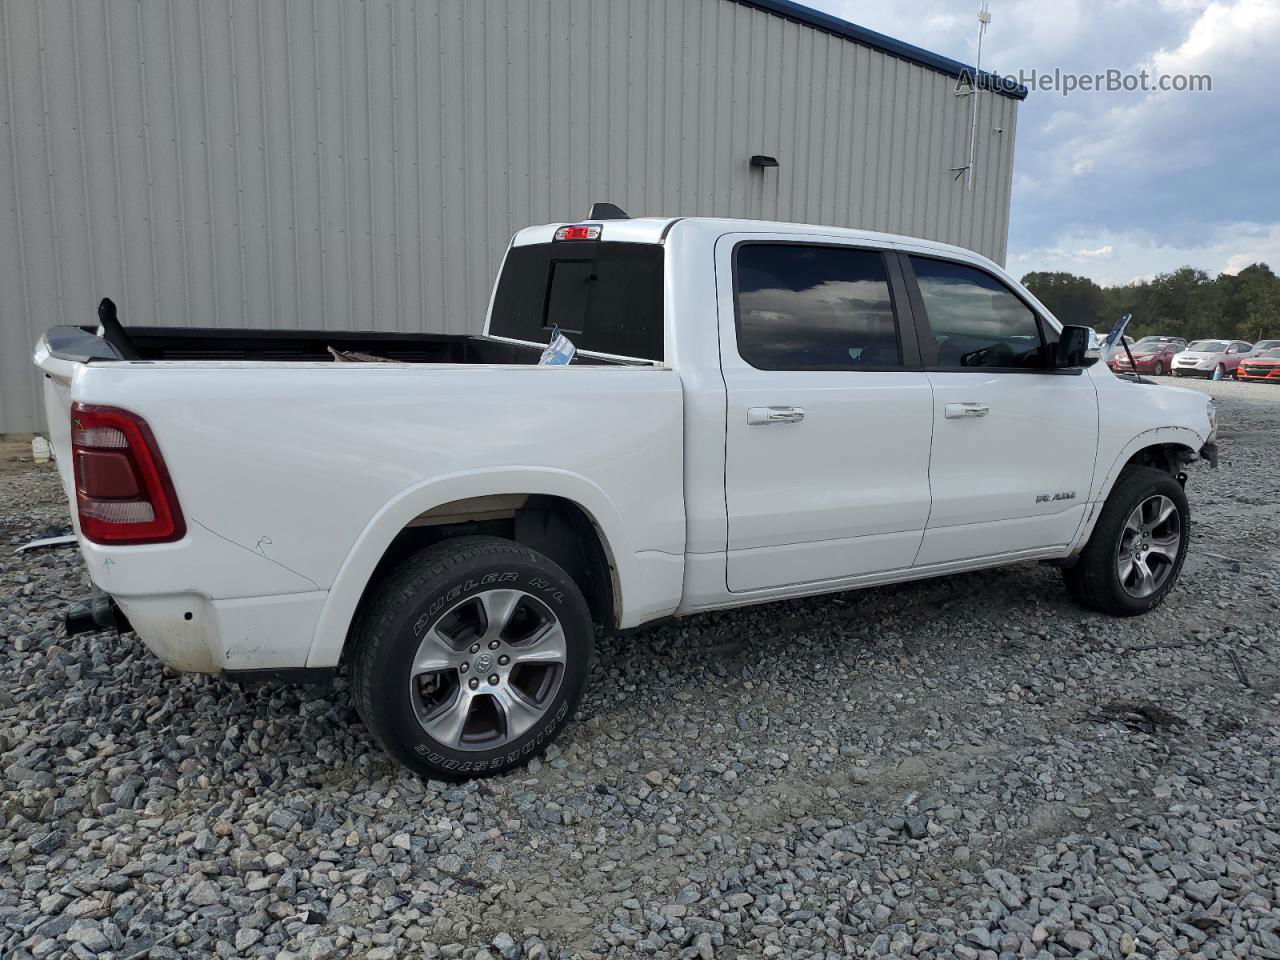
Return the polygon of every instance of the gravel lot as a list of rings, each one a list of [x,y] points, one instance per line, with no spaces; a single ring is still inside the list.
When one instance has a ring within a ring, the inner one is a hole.
[[[1195,385],[1221,398],[1223,468],[1194,465],[1188,486],[1197,528],[1181,583],[1162,609],[1128,622],[1085,613],[1069,603],[1055,571],[1040,564],[706,616],[601,643],[592,685],[577,721],[544,759],[506,778],[458,785],[416,781],[378,752],[352,711],[343,679],[324,695],[298,688],[240,690],[216,678],[168,674],[131,635],[64,637],[57,616],[85,587],[79,556],[66,548],[14,556],[10,549],[67,519],[52,471],[3,458],[0,475],[0,957],[505,957],[947,957],[961,960],[1065,957],[1280,958],[1280,438],[1280,389],[1230,382]]]

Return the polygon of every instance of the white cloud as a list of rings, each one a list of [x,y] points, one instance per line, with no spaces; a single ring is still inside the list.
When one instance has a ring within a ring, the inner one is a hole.
[[[1269,224],[1280,223],[1280,191],[1275,184],[1280,162],[1280,126],[1275,125],[1275,93],[1280,87],[1280,0],[1054,0],[991,0],[993,21],[983,46],[983,66],[1008,74],[1030,69],[1093,73],[1112,68],[1155,75],[1210,73],[1211,92],[1073,93],[1032,92],[1019,108],[1010,240],[1011,262],[1103,273],[1099,278],[1118,283],[1192,263],[1213,272],[1262,259],[1280,268],[1280,249]],[[861,24],[963,61],[972,62],[977,40],[976,6],[959,0],[809,0],[815,5]],[[1079,254],[1111,245],[1110,257],[1084,257]]]
[[[1183,42],[1172,50],[1161,49],[1156,51],[1147,62],[1152,73],[1169,74],[1211,70],[1231,60],[1247,59],[1258,54],[1270,57],[1273,47],[1273,40],[1280,31],[1280,5],[1273,0],[1236,0],[1236,2],[1212,2],[1203,10]]]
[[[1114,251],[1114,246],[1108,243],[1093,249],[1082,249],[1077,251],[1077,256],[1086,259],[1110,258]]]
[[[1280,267],[1280,223],[1265,225],[1245,221],[1217,226],[1207,231],[1197,244],[1174,244],[1162,241],[1158,236],[1140,232],[1117,234],[1106,232],[1091,234],[1072,233],[1063,236],[1050,246],[1014,251],[1007,267],[1016,277],[1032,271],[1065,271],[1087,276],[1104,285],[1122,284],[1144,279],[1187,265],[1202,269],[1212,275],[1224,272],[1234,274],[1253,263],[1264,262]]]
[[[1229,144],[1248,131],[1232,128],[1232,124],[1251,125],[1248,103],[1272,104],[1275,86],[1265,83],[1266,76],[1277,77],[1271,51],[1280,43],[1280,4],[1272,0],[1237,0],[1231,3],[1209,3],[1199,14],[1180,43],[1170,49],[1158,48],[1145,56],[1139,66],[1154,77],[1206,73],[1214,80],[1212,90],[1196,92],[1152,91],[1123,98],[1094,118],[1092,128],[1076,132],[1059,155],[1071,158],[1071,173],[1078,175],[1099,170],[1153,173],[1176,173],[1230,165]]]

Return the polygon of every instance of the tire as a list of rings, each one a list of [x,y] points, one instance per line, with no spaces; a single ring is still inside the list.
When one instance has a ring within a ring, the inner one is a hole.
[[[1164,601],[1176,582],[1182,568],[1190,538],[1190,511],[1183,488],[1169,473],[1146,466],[1128,466],[1120,473],[1077,564],[1062,571],[1069,594],[1084,606],[1116,616],[1133,616],[1147,613]],[[1174,518],[1146,529],[1146,522],[1155,518],[1159,510],[1152,507],[1160,497],[1173,507]],[[1139,518],[1138,531],[1146,530],[1145,539],[1132,526],[1135,515]],[[1141,579],[1144,570],[1153,574],[1151,583]],[[1170,533],[1176,527],[1176,543],[1171,543]],[[1127,564],[1128,573],[1121,578]]]
[[[1210,376],[1210,380],[1219,381],[1225,379],[1226,373],[1224,365],[1220,363],[1218,363]]]
[[[353,629],[352,681],[354,702],[361,717],[383,749],[409,768],[426,777],[458,779],[496,774],[522,765],[549,746],[572,717],[588,678],[595,637],[587,604],[575,582],[549,558],[514,542],[492,537],[464,537],[443,542],[409,557],[377,586],[363,604]],[[431,665],[413,680],[413,665]]]
[[[1157,360],[1155,365],[1154,374],[1156,376],[1163,376],[1165,372],[1163,365],[1161,361]]]

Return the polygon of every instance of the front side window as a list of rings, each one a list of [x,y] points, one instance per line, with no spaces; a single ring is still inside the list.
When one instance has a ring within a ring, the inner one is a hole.
[[[1045,353],[1038,321],[1032,310],[995,278],[980,270],[952,262],[914,256],[910,259],[924,305],[936,353],[931,365],[940,368],[968,368],[1043,369]]]
[[[898,330],[882,253],[845,247],[792,244],[750,243],[738,247],[735,263],[738,348],[743,359],[756,368],[768,370],[860,370],[896,368],[901,365]]]

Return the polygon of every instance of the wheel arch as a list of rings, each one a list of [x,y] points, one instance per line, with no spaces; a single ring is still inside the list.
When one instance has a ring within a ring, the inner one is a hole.
[[[1196,454],[1193,448],[1185,444],[1174,442],[1162,442],[1142,447],[1134,452],[1121,466],[1112,480],[1112,486],[1124,468],[1133,465],[1149,466],[1166,472],[1176,477],[1186,463],[1195,458]]]
[[[1180,471],[1180,467],[1198,456],[1197,452],[1205,443],[1204,438],[1189,428],[1171,426],[1150,429],[1134,437],[1115,455],[1105,473],[1100,472],[1095,481],[1085,519],[1072,546],[1071,554],[1076,556],[1088,541],[1100,512],[1124,468],[1132,464],[1152,466],[1176,476]]]
[[[619,512],[600,488],[577,474],[544,469],[439,477],[401,492],[368,523],[344,560],[322,609],[307,660],[307,666],[335,666],[339,661],[361,600],[382,569],[421,546],[467,532],[504,530],[507,537],[543,552],[575,576],[595,615],[608,625],[620,622],[636,587],[636,556],[631,537]]]

